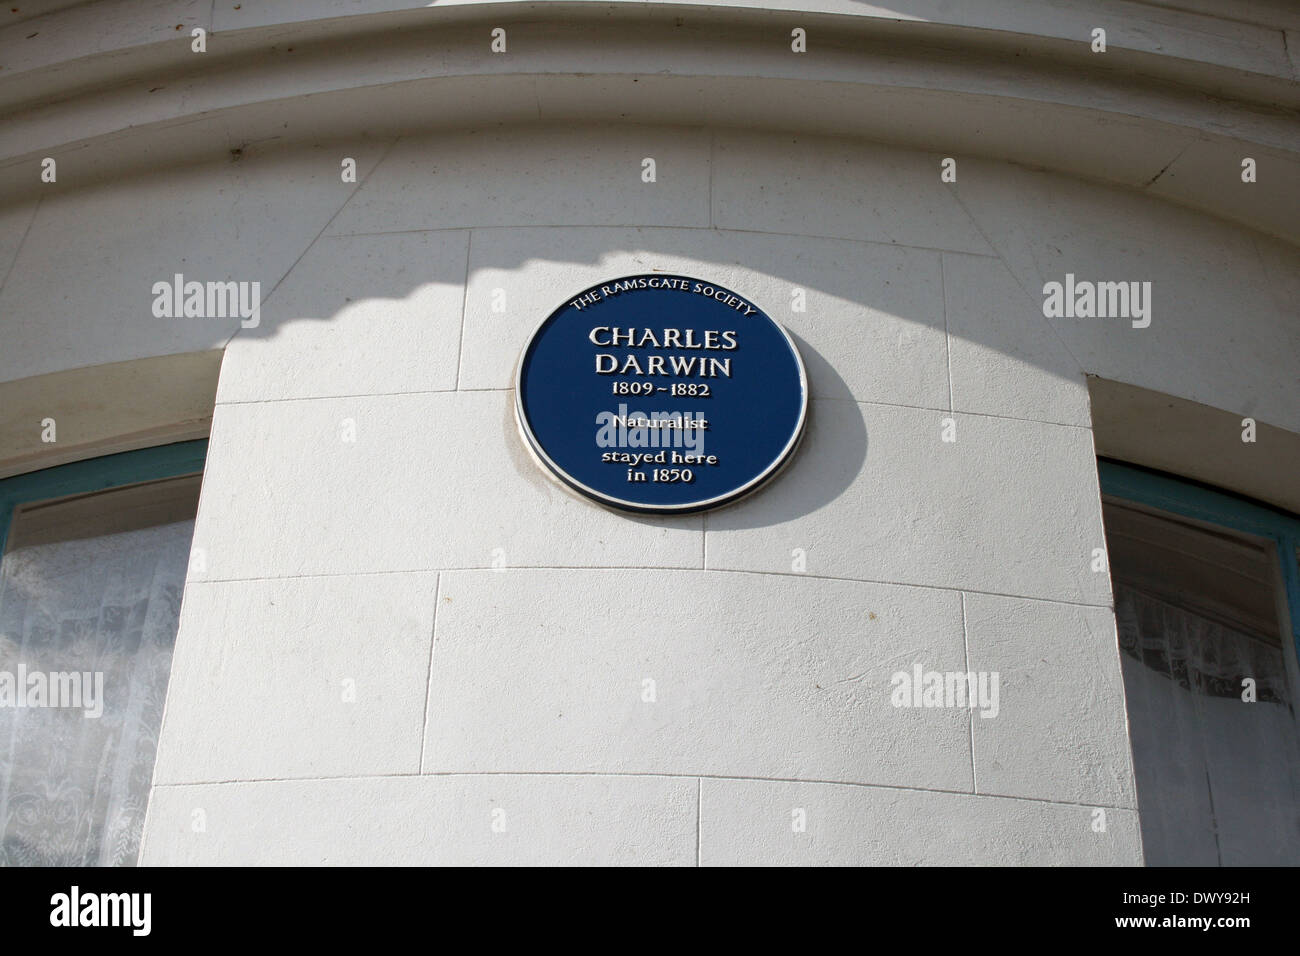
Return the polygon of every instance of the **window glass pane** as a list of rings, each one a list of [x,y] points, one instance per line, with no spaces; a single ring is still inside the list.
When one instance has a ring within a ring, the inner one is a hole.
[[[1103,507],[1112,579],[1201,616],[1247,632],[1280,649],[1280,632],[1277,614],[1273,546],[1125,502],[1107,499]]]
[[[1278,617],[1278,592],[1274,546],[1152,510],[1106,499],[1104,509],[1145,854],[1149,865],[1234,865],[1293,864],[1300,859],[1300,826],[1293,808],[1300,802],[1300,753]],[[1253,681],[1255,702],[1243,700],[1246,679]]]
[[[199,485],[198,475],[20,506],[15,511],[0,573],[0,863],[7,865],[135,865],[178,622]]]

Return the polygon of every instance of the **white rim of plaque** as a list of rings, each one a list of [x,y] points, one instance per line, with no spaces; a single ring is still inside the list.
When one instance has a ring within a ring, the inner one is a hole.
[[[568,299],[545,316],[533,329],[521,350],[515,373],[515,406],[517,426],[530,453],[561,484],[602,505],[607,505],[622,511],[646,514],[700,513],[734,503],[756,491],[764,484],[778,475],[791,461],[804,435],[809,401],[807,375],[802,356],[788,331],[749,299],[715,283],[707,282],[715,288],[722,289],[751,305],[780,332],[794,359],[798,373],[801,398],[798,418],[789,440],[773,460],[754,478],[741,487],[710,499],[674,505],[660,505],[625,500],[601,492],[574,478],[545,452],[529,425],[522,398],[522,377],[525,359],[542,328],[573,300]],[[578,295],[600,286],[654,274],[638,273],[603,280],[585,288]],[[696,282],[706,282],[693,276],[678,276]],[[665,277],[679,275],[675,273],[663,273]]]

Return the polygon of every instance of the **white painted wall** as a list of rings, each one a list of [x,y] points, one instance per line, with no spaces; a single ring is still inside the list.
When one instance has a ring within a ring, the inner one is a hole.
[[[957,184],[939,182],[939,153],[853,139],[693,126],[571,123],[422,132],[313,145],[251,144],[235,159],[158,169],[9,204],[0,215],[0,381],[119,360],[226,346],[194,545],[205,559],[188,580],[142,860],[146,863],[1139,863],[1141,855],[1109,581],[1090,569],[1093,548],[1104,546],[1084,372],[1152,388],[1300,431],[1295,373],[1300,256],[1293,245],[1148,195],[991,159],[960,158]],[[752,299],[795,334],[809,368],[813,401],[808,436],[792,467],[750,500],[706,516],[640,519],[606,512],[559,489],[528,458],[512,421],[511,371],[530,328],[571,294],[603,278],[660,269],[710,278]],[[261,325],[152,318],[150,285],[181,271],[189,278],[260,280],[265,296]],[[1153,324],[1137,331],[1121,320],[1044,320],[1040,288],[1070,270],[1081,278],[1152,281]],[[890,675],[913,667],[1000,672],[1000,716],[890,706]],[[339,182],[341,157],[356,156],[361,183]],[[658,183],[640,182],[642,157],[657,159]],[[790,311],[793,288],[807,290],[808,312]],[[946,418],[956,421],[957,443],[939,441]],[[793,810],[806,810],[807,832],[791,832]],[[508,296],[504,315],[489,309],[496,288]]]
[[[190,576],[145,860],[574,860],[557,842],[577,840],[580,860],[815,862],[1135,862],[1140,856],[1109,586],[1088,564],[1102,538],[1081,354],[1104,357],[1089,370],[1166,385],[1187,361],[1209,369],[1231,340],[1208,299],[1181,290],[1256,237],[1147,200],[989,164],[951,189],[925,156],[858,143],[651,128],[473,134],[398,142],[277,287],[258,329],[238,333],[226,352],[195,546],[205,551],[206,572]],[[702,518],[619,517],[572,497],[542,475],[521,447],[512,418],[509,378],[528,329],[572,292],[604,277],[658,269],[706,276],[747,294],[796,334],[810,367],[814,403],[808,440],[790,471],[748,502]],[[1157,301],[1150,330],[1095,319],[1046,324],[1033,290],[1068,241],[1101,276],[1154,277]],[[890,674],[918,662],[936,670],[998,670],[1003,700],[997,719],[890,706]],[[1223,405],[1254,393],[1285,419],[1287,369],[1255,360],[1254,384],[1191,372],[1180,389]],[[1285,354],[1294,338],[1262,277],[1232,287],[1264,354]],[[336,819],[365,820],[354,802],[388,790],[403,806],[375,835],[335,843]],[[1119,223],[1141,217],[1149,233],[1142,270]],[[1168,353],[1160,345],[1174,323],[1197,351]],[[660,183],[640,183],[640,155],[658,157]],[[504,839],[491,828],[494,807],[520,828]],[[1072,229],[1037,192],[1074,205]],[[791,288],[808,290],[809,312],[791,313]],[[808,810],[809,832],[791,833],[793,808]],[[945,417],[957,420],[957,444],[939,441]],[[191,832],[193,809],[208,811],[208,833]],[[1107,809],[1108,831],[1093,832],[1092,808]],[[495,288],[506,290],[507,313],[489,311]],[[341,702],[341,681],[357,681],[357,702]],[[356,422],[357,444],[339,441],[346,419]],[[793,550],[807,552],[807,573],[792,572]],[[657,702],[641,701],[644,679],[656,681]]]

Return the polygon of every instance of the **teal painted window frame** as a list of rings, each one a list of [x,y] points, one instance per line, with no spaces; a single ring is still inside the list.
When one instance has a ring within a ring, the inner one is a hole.
[[[102,456],[31,472],[0,480],[0,556],[4,553],[15,507],[24,503],[86,493],[150,481],[203,472],[209,440],[199,439]]]
[[[1098,468],[1101,493],[1272,541],[1277,549],[1294,645],[1300,660],[1300,570],[1296,553],[1300,550],[1300,519],[1290,514],[1176,477],[1138,467],[1104,459],[1098,459]]]

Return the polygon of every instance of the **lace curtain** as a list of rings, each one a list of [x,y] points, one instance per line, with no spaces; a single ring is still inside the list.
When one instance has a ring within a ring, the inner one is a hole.
[[[103,674],[102,716],[92,717],[76,707],[0,707],[0,865],[130,866],[136,863],[153,768],[194,522],[189,520],[97,537],[17,548],[4,556],[0,571],[0,675],[74,673]]]
[[[1114,591],[1144,848],[1148,865],[1295,865],[1300,862],[1300,752],[1282,648],[1117,582]],[[1243,677],[1256,679],[1257,703],[1241,700]]]
[[[1243,690],[1242,679],[1249,676],[1255,680],[1258,700],[1290,705],[1288,683],[1281,650],[1275,645],[1222,625],[1132,587],[1116,583],[1115,591],[1120,650],[1157,672],[1165,675],[1182,687],[1200,695],[1240,699]]]

